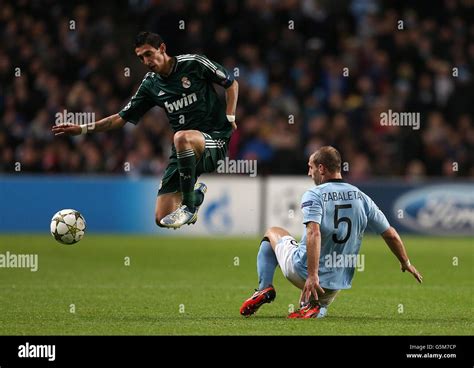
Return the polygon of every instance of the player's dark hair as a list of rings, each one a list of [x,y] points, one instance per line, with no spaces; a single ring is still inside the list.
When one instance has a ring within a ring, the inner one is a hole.
[[[341,156],[337,149],[331,146],[323,146],[313,154],[313,162],[316,166],[320,164],[326,167],[327,170],[331,173],[336,173],[340,172],[341,168]]]
[[[158,49],[163,42],[164,42],[161,36],[152,32],[144,31],[145,32],[141,32],[136,36],[135,41],[135,48],[142,46],[146,44],[147,44],[154,47],[154,48]]]

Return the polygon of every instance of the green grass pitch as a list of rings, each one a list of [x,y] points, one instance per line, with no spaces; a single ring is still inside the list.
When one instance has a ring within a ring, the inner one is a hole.
[[[81,242],[72,246],[60,245],[47,235],[0,235],[0,253],[39,254],[39,268],[36,273],[26,269],[0,268],[0,335],[303,335],[468,335],[473,333],[473,241],[467,238],[403,237],[412,261],[425,278],[421,286],[410,274],[400,272],[398,262],[380,238],[366,236],[360,253],[365,255],[365,271],[355,273],[352,290],[342,291],[329,310],[328,317],[320,320],[287,320],[286,316],[291,304],[297,305],[299,291],[282,277],[281,271],[277,268],[275,282],[278,298],[271,304],[264,305],[254,317],[246,318],[239,315],[239,307],[257,285],[255,268],[259,239],[221,238],[199,238],[99,235],[87,234]]]

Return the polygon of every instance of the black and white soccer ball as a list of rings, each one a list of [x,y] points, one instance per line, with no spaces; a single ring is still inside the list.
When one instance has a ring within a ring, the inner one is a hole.
[[[51,233],[55,240],[63,244],[71,245],[76,243],[80,241],[84,236],[86,227],[86,223],[84,217],[77,211],[73,209],[64,209],[57,212],[53,217],[51,221],[50,229]]]

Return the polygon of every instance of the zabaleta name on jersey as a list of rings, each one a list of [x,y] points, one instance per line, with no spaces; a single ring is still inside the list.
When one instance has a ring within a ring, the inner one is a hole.
[[[321,193],[323,201],[325,202],[330,201],[341,201],[354,200],[356,199],[361,200],[363,199],[362,195],[360,191],[341,191],[339,192],[323,192]]]

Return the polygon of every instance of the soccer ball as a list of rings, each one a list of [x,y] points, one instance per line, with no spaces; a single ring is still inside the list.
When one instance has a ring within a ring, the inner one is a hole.
[[[50,230],[53,237],[59,242],[63,244],[68,244],[72,245],[78,242],[83,238],[85,231],[86,225],[84,217],[77,211],[73,209],[64,209],[57,212],[53,217],[51,221]]]

